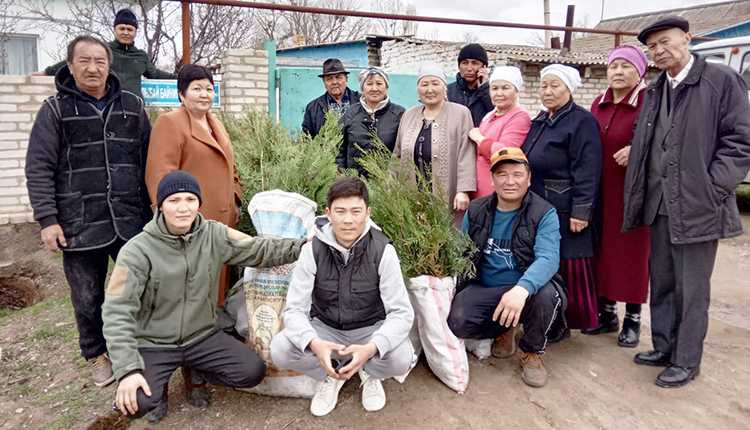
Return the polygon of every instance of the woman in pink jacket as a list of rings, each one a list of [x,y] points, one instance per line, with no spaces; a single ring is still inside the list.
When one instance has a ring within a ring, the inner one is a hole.
[[[487,114],[478,127],[472,129],[469,134],[469,138],[477,145],[476,173],[477,177],[477,189],[472,198],[478,198],[491,194],[494,190],[491,182],[490,165],[490,159],[491,155],[504,147],[513,147],[520,148],[530,129],[531,120],[529,112],[523,107],[518,104],[519,90],[523,83],[523,79],[520,69],[514,66],[501,66],[495,68],[490,78],[489,85],[490,96],[495,109]]]

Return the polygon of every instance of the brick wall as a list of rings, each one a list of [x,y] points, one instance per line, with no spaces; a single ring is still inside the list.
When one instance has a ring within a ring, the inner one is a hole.
[[[0,225],[33,222],[33,216],[28,197],[24,171],[29,134],[37,112],[45,99],[56,93],[53,77],[21,76],[0,75]],[[224,111],[242,115],[248,106],[266,107],[268,103],[268,61],[267,52],[263,50],[228,50],[221,55],[223,79],[221,86],[221,104]]]
[[[234,49],[223,51],[221,58],[222,84],[221,89],[222,105],[225,112],[239,115],[243,114],[248,106],[259,106],[266,107],[268,103],[268,53],[264,50],[249,50]]]
[[[50,95],[54,93],[54,86],[53,77],[36,77],[0,75],[0,224],[33,222],[32,213],[28,198],[24,172],[26,152],[29,134],[36,114],[44,100]]]

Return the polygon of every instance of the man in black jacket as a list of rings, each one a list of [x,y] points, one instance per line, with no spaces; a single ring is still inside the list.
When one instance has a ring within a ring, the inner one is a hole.
[[[63,267],[70,287],[82,354],[92,365],[92,378],[97,386],[103,386],[115,381],[102,329],[101,306],[104,300],[104,285],[110,256],[114,261],[120,248],[128,239],[139,233],[150,216],[150,203],[144,181],[144,171],[151,127],[141,99],[121,89],[120,81],[109,70],[112,54],[107,44],[91,36],[79,36],[68,45],[66,66],[56,74],[57,95],[47,98],[38,112],[30,135],[25,167],[28,192],[35,219],[41,226],[41,237],[46,249],[55,252],[63,251]]]
[[[463,222],[462,230],[468,234],[480,251],[475,254],[473,263],[477,269],[477,278],[462,285],[453,300],[448,320],[449,327],[456,336],[466,339],[494,340],[491,350],[492,355],[501,358],[508,358],[516,353],[515,329],[520,322],[524,327],[524,334],[520,342],[523,381],[530,386],[539,387],[546,385],[547,373],[542,357],[547,343],[546,333],[558,313],[565,309],[565,294],[558,271],[560,262],[560,225],[556,210],[551,204],[530,190],[531,173],[526,156],[520,148],[503,148],[491,157],[492,181],[495,193],[471,202]]]
[[[707,332],[711,277],[719,239],[738,236],[743,232],[734,191],[750,169],[750,105],[746,86],[740,75],[726,66],[707,62],[703,56],[687,51],[691,40],[688,21],[679,17],[666,17],[645,28],[637,38],[647,46],[651,57],[662,72],[648,87],[646,101],[637,119],[625,184],[624,232],[642,225],[651,225],[650,300],[653,350],[637,354],[634,359],[637,364],[666,367],[657,377],[656,384],[663,387],[681,387],[699,375],[704,339]]]
[[[347,87],[349,71],[346,71],[339,59],[332,58],[325,61],[323,65],[323,73],[318,76],[322,78],[326,91],[326,93],[310,102],[306,107],[305,113],[302,125],[302,131],[307,133],[312,137],[316,136],[326,120],[326,112],[332,109],[337,109],[341,114],[345,113],[349,105],[359,103],[360,99],[360,93],[353,91]]]
[[[448,100],[465,106],[470,110],[475,127],[478,127],[485,115],[494,108],[489,94],[488,73],[488,57],[484,48],[478,44],[468,44],[462,48],[458,56],[459,72],[456,77],[456,81],[448,85]]]
[[[114,23],[114,30],[115,40],[108,43],[113,53],[113,59],[110,64],[111,69],[118,77],[124,90],[129,91],[143,99],[141,89],[141,76],[151,79],[176,79],[178,75],[157,69],[154,65],[146,52],[134,46],[134,40],[138,25],[135,14],[129,9],[122,9],[117,12]],[[32,73],[32,75],[54,75],[67,64],[65,60],[37,72]]]

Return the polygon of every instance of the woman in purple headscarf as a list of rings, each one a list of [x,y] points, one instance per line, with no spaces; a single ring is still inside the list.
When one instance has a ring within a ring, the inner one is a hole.
[[[633,124],[641,108],[647,87],[643,79],[649,65],[644,52],[633,46],[622,46],[614,49],[609,55],[607,73],[609,88],[594,100],[591,111],[598,121],[603,148],[602,178],[601,182],[603,214],[602,238],[598,264],[598,298],[599,326],[581,332],[585,334],[596,334],[616,332],[620,329],[616,302],[626,302],[626,313],[618,342],[622,347],[636,347],[639,341],[641,305],[646,302],[648,293],[650,242],[648,226],[642,227],[630,233],[621,233],[623,221],[623,199],[626,168],[630,151],[629,144],[633,137]]]

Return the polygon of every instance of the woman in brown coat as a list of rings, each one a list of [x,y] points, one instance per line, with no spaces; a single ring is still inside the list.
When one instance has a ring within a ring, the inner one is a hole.
[[[415,163],[422,174],[426,175],[430,171],[433,180],[437,180],[448,195],[448,203],[453,213],[453,224],[460,229],[462,220],[469,203],[469,194],[476,191],[476,151],[468,136],[473,124],[470,112],[465,106],[447,101],[447,89],[445,73],[441,67],[434,63],[425,63],[420,67],[417,85],[419,98],[423,105],[408,109],[401,118],[394,150],[394,155],[401,160]]]
[[[199,180],[204,196],[200,212],[207,219],[219,221],[231,227],[235,227],[239,217],[242,196],[232,147],[227,131],[221,122],[209,112],[215,98],[212,75],[206,68],[196,65],[187,65],[181,69],[178,79],[178,91],[183,105],[176,110],[159,116],[152,129],[146,171],[146,182],[152,202],[156,202],[156,191],[158,183],[165,174],[175,170],[184,170],[194,175]],[[220,304],[223,304],[223,294],[220,294]]]
[[[154,210],[156,201],[158,184],[167,173],[177,170],[187,171],[198,179],[202,193],[202,204],[199,211],[207,219],[221,222],[233,228],[239,222],[242,194],[232,148],[227,131],[221,122],[210,113],[215,97],[213,78],[210,70],[198,65],[185,65],[178,74],[178,93],[183,105],[176,110],[159,116],[151,131],[145,179]],[[210,402],[210,394],[203,383],[193,374],[191,379],[188,372],[185,376],[189,402],[198,407],[206,407]],[[229,286],[229,266],[225,266],[220,277],[218,306],[224,306],[224,295]]]

